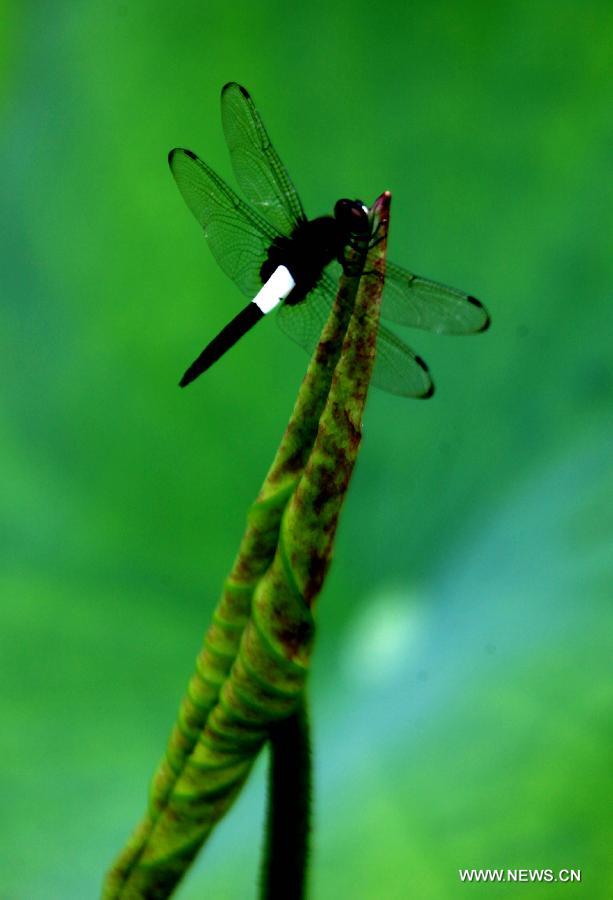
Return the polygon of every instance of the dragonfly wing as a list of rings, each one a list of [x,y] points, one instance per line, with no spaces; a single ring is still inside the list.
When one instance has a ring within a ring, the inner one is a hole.
[[[372,384],[385,391],[407,397],[428,397],[432,395],[434,387],[425,362],[419,357],[394,334],[383,326],[379,326],[375,364],[372,379]],[[335,281],[325,271],[319,283],[304,302],[293,306],[283,305],[276,316],[282,330],[309,353],[313,352],[319,340],[336,293]]]
[[[416,354],[400,339],[393,333],[383,326],[379,326],[377,342],[377,351],[372,379],[372,383],[384,391],[406,397],[421,398],[429,398],[434,392],[434,386],[427,366],[423,359]]]
[[[382,316],[391,321],[404,325],[442,334],[469,334],[486,330],[490,322],[488,312],[477,299],[458,290],[413,274],[391,262],[386,265],[385,285],[382,303]]]
[[[169,165],[183,198],[203,229],[210,248],[219,265],[246,296],[253,297],[261,287],[260,268],[267,255],[268,248],[278,233],[270,224],[239,198],[231,188],[191,151],[176,148],[169,154]]]
[[[279,309],[277,315],[277,322],[284,333],[310,354],[314,351],[318,343],[327,320],[331,309],[331,302],[334,297],[334,283],[331,281],[332,294],[322,278],[316,287],[311,291],[303,302],[295,305],[283,304]]]
[[[248,92],[234,81],[223,86],[221,97],[222,123],[231,158],[233,169],[239,185],[245,196],[254,206],[279,232],[289,236],[298,222],[307,218],[295,188],[284,166],[270,141],[262,121]]]

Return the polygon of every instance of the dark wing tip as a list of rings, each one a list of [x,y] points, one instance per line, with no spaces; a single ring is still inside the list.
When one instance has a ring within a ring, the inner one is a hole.
[[[416,354],[415,356],[415,360],[428,377],[429,383],[427,390],[423,393],[416,396],[416,399],[428,399],[432,397],[435,391],[435,385],[431,378],[428,366],[424,359]]]
[[[187,156],[193,160],[198,160],[197,155],[191,151],[187,149],[181,148],[173,148],[168,155],[168,161],[169,165],[172,169],[175,158],[180,155],[184,155]]]
[[[433,381],[430,381],[430,386],[426,393],[419,395],[418,399],[424,400],[429,399],[434,395],[435,391],[435,386]]]
[[[477,333],[481,333],[487,331],[489,328],[491,324],[491,319],[488,312],[487,312],[484,307],[484,310],[486,317],[485,321],[483,325],[479,330]]]
[[[482,303],[475,297],[469,294],[466,299],[470,303],[477,308],[483,312],[485,316],[485,320],[481,327],[477,331],[476,333],[480,333],[486,331],[490,327],[491,321],[489,314]]]
[[[227,90],[238,89],[246,99],[251,99],[250,95],[246,89],[238,83],[233,81],[228,81],[222,88],[221,95],[225,94]]]

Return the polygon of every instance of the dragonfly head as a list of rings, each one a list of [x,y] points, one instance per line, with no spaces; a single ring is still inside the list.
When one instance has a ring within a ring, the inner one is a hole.
[[[370,230],[370,226],[367,207],[359,200],[354,201],[346,199],[341,199],[335,204],[334,211],[334,217],[344,231],[351,234],[365,236],[369,234]]]

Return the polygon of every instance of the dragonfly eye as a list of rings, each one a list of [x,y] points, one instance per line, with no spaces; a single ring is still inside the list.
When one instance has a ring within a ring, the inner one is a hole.
[[[335,204],[334,213],[336,219],[344,230],[350,233],[364,235],[368,233],[370,229],[367,207],[359,200],[353,201],[345,199],[341,199]]]

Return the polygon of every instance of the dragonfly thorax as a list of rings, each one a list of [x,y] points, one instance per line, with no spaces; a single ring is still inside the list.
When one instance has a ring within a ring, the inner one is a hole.
[[[275,238],[268,251],[268,256],[261,268],[260,276],[264,284],[279,265],[287,266],[297,284],[284,302],[289,305],[294,305],[302,301],[318,282],[326,266],[336,259],[345,267],[344,255],[346,246],[361,244],[370,236],[370,226],[367,209],[361,201],[341,199],[335,204],[334,216],[325,216],[310,220],[303,219],[297,224],[289,237],[281,236]]]
[[[318,282],[326,266],[335,259],[341,260],[346,241],[345,235],[337,220],[331,216],[325,216],[312,220],[304,220],[298,223],[289,237],[281,236],[275,238],[268,251],[268,255],[260,270],[260,278],[264,284],[279,265],[287,266],[297,284],[285,300],[285,304],[294,305],[302,301]]]

